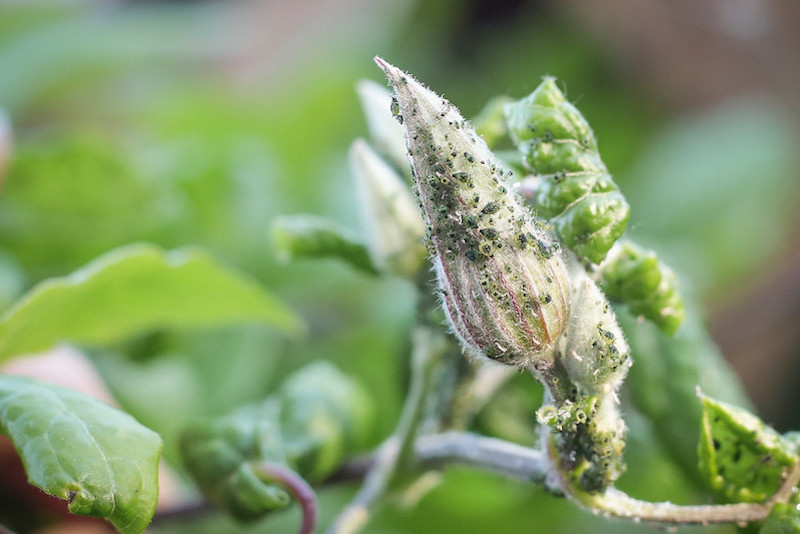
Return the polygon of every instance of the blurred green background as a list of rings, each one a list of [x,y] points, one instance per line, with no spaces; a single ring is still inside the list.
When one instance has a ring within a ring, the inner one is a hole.
[[[156,331],[94,357],[116,398],[142,422],[165,436],[167,460],[175,458],[175,433],[188,421],[264,397],[291,371],[314,359],[330,359],[368,388],[381,412],[374,444],[393,429],[406,388],[408,340],[414,305],[411,287],[399,280],[368,278],[332,261],[278,264],[272,250],[267,227],[275,215],[303,212],[329,216],[359,232],[355,196],[347,164],[347,148],[366,128],[353,87],[358,78],[382,79],[371,58],[376,54],[409,71],[473,117],[492,95],[525,96],[545,74],[555,76],[595,129],[603,158],[632,205],[631,236],[661,252],[707,305],[715,338],[743,380],[761,415],[780,430],[800,429],[797,363],[800,359],[800,221],[796,207],[799,196],[800,50],[800,5],[790,1],[758,2],[531,1],[265,0],[201,2],[65,0],[0,2],[0,107],[7,113],[14,134],[0,134],[0,169],[5,168],[0,199],[0,307],[46,276],[63,275],[119,244],[143,240],[167,246],[200,245],[224,262],[256,277],[309,323],[310,335],[292,340],[265,328],[246,326],[199,332]],[[648,527],[599,520],[535,488],[456,468],[417,507],[387,506],[365,532],[554,533],[651,531]],[[689,486],[642,433],[632,438],[623,486],[638,497],[689,502],[694,496]],[[481,417],[482,431],[530,441],[537,393],[528,377],[519,377]],[[196,520],[157,522],[152,532],[234,532],[239,528],[225,518],[204,516]],[[247,532],[292,532],[298,519],[295,509],[243,530]],[[353,493],[352,486],[323,490],[323,526]]]

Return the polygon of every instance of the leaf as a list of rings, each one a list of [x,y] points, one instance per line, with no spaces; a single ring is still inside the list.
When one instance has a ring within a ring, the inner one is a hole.
[[[774,494],[782,483],[785,469],[799,462],[796,445],[783,437],[748,411],[717,401],[705,396],[700,396],[703,410],[700,442],[698,449],[700,471],[719,500],[727,502],[763,502]]]
[[[162,445],[160,437],[135,421],[132,417],[86,395],[61,387],[45,384],[28,378],[0,375],[0,422],[3,432],[9,436],[22,460],[30,482],[44,491],[69,502],[69,510],[74,514],[108,518],[122,533],[137,533],[143,531],[153,517],[158,495],[158,463]]]
[[[280,390],[260,403],[246,406],[209,422],[196,424],[186,430],[181,439],[181,449],[186,467],[208,499],[242,521],[254,520],[273,510],[288,506],[289,497],[283,488],[257,478],[252,462],[266,461],[286,465],[311,482],[318,482],[333,471],[348,454],[358,449],[363,443],[371,427],[372,417],[371,405],[363,392],[355,383],[329,363],[321,361],[309,365],[289,377]]]
[[[251,321],[271,324],[291,332],[297,332],[301,327],[299,320],[253,281],[218,264],[200,250],[184,249],[168,252],[152,245],[134,244],[115,249],[68,276],[44,281],[35,287],[0,319],[0,359],[23,353],[29,353],[47,349],[57,342],[66,340],[79,343],[96,344],[112,342],[157,327],[201,327],[224,323]]]
[[[663,331],[673,335],[684,319],[685,312],[683,300],[678,290],[678,281],[675,272],[659,260],[654,251],[644,249],[629,241],[617,242],[601,266],[601,287],[610,299],[625,303],[633,314],[643,316],[652,321]]]
[[[800,510],[796,507],[799,505],[792,503],[776,503],[770,513],[760,530],[758,534],[800,534]]]
[[[524,163],[540,180],[536,194],[535,206],[540,216],[550,219],[562,242],[582,259],[598,264],[604,259],[607,252],[624,231],[629,217],[629,206],[600,158],[595,137],[587,121],[558,88],[553,78],[546,78],[528,97],[505,107],[506,119],[510,136],[522,154]]]
[[[334,221],[321,217],[309,215],[278,216],[273,222],[272,229],[273,240],[279,255],[285,262],[297,258],[337,258],[344,261],[359,270],[371,274],[378,274],[378,270],[373,263],[366,246],[350,236],[348,231]]]
[[[33,141],[23,138],[14,152],[0,204],[0,236],[5,248],[25,266],[28,275],[34,280],[73,270],[101,254],[121,244],[140,240],[149,241],[178,226],[183,202],[171,181],[145,178],[130,149],[107,134],[95,132],[70,132],[69,135],[51,136]],[[98,221],[102,221],[102,229],[98,227]]]
[[[699,484],[697,445],[701,423],[701,405],[697,402],[696,389],[698,385],[708,394],[722,400],[748,407],[748,400],[739,380],[728,364],[711,338],[699,312],[697,303],[686,299],[686,317],[682,326],[673,337],[658,329],[653,322],[639,320],[623,307],[616,306],[615,311],[628,340],[635,363],[631,368],[626,383],[634,407],[649,420],[654,434],[664,450],[689,479]]]

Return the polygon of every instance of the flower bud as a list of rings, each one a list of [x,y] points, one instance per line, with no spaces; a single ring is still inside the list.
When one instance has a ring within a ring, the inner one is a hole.
[[[557,243],[549,237],[543,222],[534,218],[506,184],[506,171],[498,165],[484,140],[479,137],[454,106],[423,86],[409,75],[376,57],[394,89],[397,118],[404,127],[418,198],[427,227],[429,246],[447,316],[457,336],[470,351],[503,363],[525,366],[551,356],[553,347],[565,327],[569,308],[569,280]]]
[[[371,258],[378,269],[414,280],[425,267],[424,226],[410,190],[401,177],[362,139],[357,139],[352,145],[349,153],[351,168],[355,176],[359,195],[362,220],[367,233],[367,243]]]
[[[626,375],[632,362],[629,356],[630,351],[621,329],[605,295],[583,270],[579,270],[573,277],[572,299],[573,305],[568,327],[559,346],[560,355],[572,382],[579,386],[583,393],[602,396],[615,393]]]

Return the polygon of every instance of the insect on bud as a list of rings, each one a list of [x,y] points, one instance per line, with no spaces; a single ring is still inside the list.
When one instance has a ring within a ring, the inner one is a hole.
[[[582,271],[573,277],[572,301],[573,307],[567,330],[559,345],[561,356],[572,381],[585,392],[596,395],[614,394],[624,379],[632,362],[629,355],[629,348],[606,297],[595,283]]]
[[[506,171],[498,165],[485,142],[450,103],[426,88],[405,72],[376,57],[376,62],[385,72],[395,91],[394,110],[404,128],[420,206],[427,226],[428,242],[446,313],[455,333],[470,351],[507,364],[525,366],[552,356],[553,346],[565,328],[569,311],[569,281],[558,243],[550,238],[543,223],[533,217],[506,183]]]
[[[391,94],[387,88],[371,80],[360,80],[355,87],[368,127],[370,144],[375,150],[404,175],[408,173],[409,165],[406,153],[404,133],[402,127],[394,118],[390,110]]]

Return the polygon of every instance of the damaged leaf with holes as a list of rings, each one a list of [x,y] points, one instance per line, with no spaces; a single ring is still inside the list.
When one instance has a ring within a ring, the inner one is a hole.
[[[703,409],[699,447],[699,469],[719,502],[763,502],[770,498],[780,487],[786,472],[799,461],[796,445],[769,427],[748,411],[702,396],[701,401]]]

